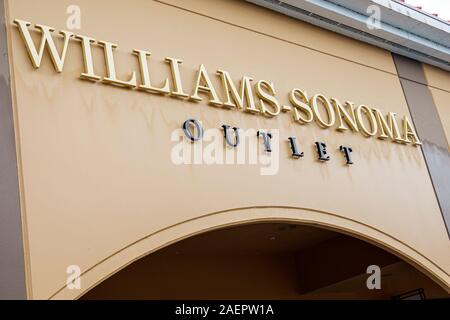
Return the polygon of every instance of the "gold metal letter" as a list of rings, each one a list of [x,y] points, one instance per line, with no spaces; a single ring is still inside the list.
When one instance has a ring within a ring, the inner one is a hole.
[[[196,83],[194,92],[190,99],[196,101],[202,101],[202,99],[199,95],[199,91],[204,92],[209,94],[211,99],[209,103],[216,106],[220,106],[224,104],[220,100],[217,94],[207,73],[206,67],[202,64],[201,64],[198,71]],[[200,84],[204,83],[205,85]]]
[[[136,49],[132,51],[139,57],[139,63],[141,72],[142,84],[138,86],[138,90],[148,91],[156,93],[166,94],[170,93],[169,80],[167,77],[162,88],[158,88],[151,85],[151,81],[147,59],[147,57],[151,56],[152,53]]]
[[[291,91],[289,98],[290,101],[294,107],[294,114],[293,112],[294,120],[297,122],[304,124],[312,122],[314,119],[314,115],[308,103],[309,99],[308,98],[307,92],[296,88]],[[305,118],[300,114],[299,110],[304,111],[302,112],[308,116]],[[299,95],[300,99],[296,97]]]
[[[371,111],[370,108],[364,105],[360,105],[356,110],[356,118],[358,125],[362,132],[364,136],[375,136],[378,130],[377,122],[376,121],[375,117]],[[362,118],[363,118],[362,112],[363,114],[363,112],[367,115],[371,126],[371,130],[367,129]]]
[[[413,146],[422,145],[409,119],[405,116],[404,115],[403,122],[403,127],[404,141],[407,143],[413,143]],[[411,137],[412,139],[412,141],[408,138]]]
[[[382,140],[388,139],[388,138],[395,142],[403,143],[407,142],[401,137],[396,118],[396,113],[389,112],[386,119],[380,110],[376,108],[372,108],[372,112],[375,114],[379,128],[379,134],[378,138]]]
[[[13,22],[19,27],[20,33],[26,45],[27,50],[32,63],[35,69],[39,69],[42,60],[44,51],[47,45],[54,66],[56,71],[60,74],[63,70],[70,38],[74,35],[72,32],[62,30],[60,33],[64,38],[64,43],[61,55],[59,54],[51,34],[55,29],[44,25],[36,24],[35,27],[41,31],[42,35],[40,43],[40,47],[38,52],[33,41],[28,28],[32,24],[29,22],[16,19]]]
[[[107,71],[107,76],[103,80],[104,83],[109,84],[132,88],[135,88],[137,85],[136,77],[136,73],[133,71],[131,75],[131,79],[128,81],[124,81],[117,79],[117,77],[114,60],[113,49],[117,48],[117,44],[112,43],[104,41],[98,41],[98,43],[104,47],[104,51],[106,63]]]
[[[179,59],[174,58],[166,57],[164,61],[170,64],[170,65],[173,84],[174,90],[171,91],[169,95],[182,98],[187,98],[190,96],[184,92],[181,78],[179,66],[183,61]]]
[[[258,113],[261,111],[256,108],[251,83],[254,80],[250,77],[245,76],[241,78],[240,90],[240,94],[239,94],[233,81],[230,75],[227,71],[221,70],[217,70],[217,74],[221,77],[223,88],[225,92],[226,96],[226,101],[223,105],[229,108],[238,108],[238,109],[253,113]],[[247,102],[247,106],[245,106],[245,99]]]
[[[257,94],[260,99],[260,105],[262,114],[272,117],[277,116],[281,111],[281,107],[279,101],[275,98],[276,92],[273,83],[269,83],[269,82],[265,80],[261,80],[257,83],[256,88]],[[266,103],[273,107],[274,111],[269,110]],[[264,88],[266,88],[268,92],[264,91]]]
[[[359,132],[358,126],[355,118],[354,109],[354,104],[351,102],[347,101],[345,104],[346,108],[343,106],[341,104],[336,98],[331,98],[330,100],[332,104],[335,108],[337,112],[337,116],[339,123],[339,127],[336,129],[339,131],[345,131],[349,129],[344,125],[344,121],[350,128],[352,130],[355,132]],[[349,112],[346,111],[348,110]]]
[[[95,75],[91,46],[91,44],[96,42],[96,40],[92,38],[80,35],[76,35],[75,38],[81,40],[83,53],[83,60],[84,64],[85,72],[81,74],[80,78],[95,81],[101,80],[101,77]]]
[[[320,94],[316,94],[311,98],[310,105],[312,108],[315,118],[319,125],[323,128],[327,128],[332,127],[335,123],[335,118],[336,118],[334,110],[329,101],[324,95]],[[319,100],[323,106],[325,106],[327,112],[328,118],[328,122],[324,121],[321,116],[318,109],[319,109]]]

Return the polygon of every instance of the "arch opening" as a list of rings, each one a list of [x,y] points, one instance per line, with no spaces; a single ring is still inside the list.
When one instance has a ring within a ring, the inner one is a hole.
[[[237,225],[205,232],[177,242],[137,260],[91,289],[81,299],[267,299],[360,299],[425,298],[429,299],[448,298],[449,294],[430,278],[405,261],[379,247],[343,233],[314,226],[276,222],[257,222]]]

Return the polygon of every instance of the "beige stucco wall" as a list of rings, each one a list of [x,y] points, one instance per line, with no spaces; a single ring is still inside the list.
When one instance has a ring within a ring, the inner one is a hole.
[[[429,65],[425,64],[424,66],[424,70],[429,86],[444,90],[445,91],[450,91],[450,76],[448,72],[442,69]]]
[[[195,71],[201,63],[205,64],[215,84],[220,84],[213,75],[216,69],[225,68],[237,81],[243,74],[275,82],[279,96],[286,104],[288,91],[295,87],[367,105],[409,116],[407,105],[389,53],[259,8],[241,1],[155,1],[133,0],[124,2],[104,0],[44,0],[37,2],[15,0],[8,2],[9,31],[15,106],[22,207],[26,244],[29,298],[75,298],[103,279],[136,259],[169,243],[198,232],[244,221],[282,220],[319,225],[351,234],[378,244],[402,256],[444,286],[450,287],[450,267],[449,240],[420,149],[367,138],[360,135],[320,129],[316,124],[302,126],[294,123],[288,113],[272,119],[161,96],[92,83],[78,79],[83,69],[80,45],[71,42],[64,72],[56,74],[47,55],[39,71],[33,70],[20,36],[12,21],[17,18],[65,30],[66,6],[76,3],[82,8],[82,29],[78,33],[119,44],[116,60],[121,79],[137,68],[136,58],[130,53],[135,47],[153,52],[152,68],[155,75],[166,75],[166,66],[161,62],[167,55],[183,59],[183,80],[187,91],[192,90]],[[297,161],[290,158],[287,144],[281,144],[280,172],[273,176],[261,176],[258,166],[175,166],[171,160],[171,134],[188,118],[197,118],[208,128],[218,128],[225,123],[247,129],[280,129],[282,141],[295,134],[306,157]],[[79,265],[83,271],[81,291],[65,289],[68,265]],[[318,140],[328,143],[333,160],[326,164],[317,162],[313,145]],[[343,144],[353,146],[355,165],[347,168],[336,148]],[[104,76],[102,50],[95,48],[96,73]]]

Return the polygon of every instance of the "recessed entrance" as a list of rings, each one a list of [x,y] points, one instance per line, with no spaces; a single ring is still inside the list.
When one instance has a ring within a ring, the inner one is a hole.
[[[98,285],[82,297],[82,299],[356,299],[391,299],[410,292],[418,292],[414,297],[439,298],[449,298],[448,294],[430,278],[399,258],[376,246],[350,236],[317,227],[279,223],[261,223],[244,225],[207,232],[176,243],[147,256],[135,262]],[[380,290],[368,290],[367,285],[367,269],[371,264],[381,268]]]

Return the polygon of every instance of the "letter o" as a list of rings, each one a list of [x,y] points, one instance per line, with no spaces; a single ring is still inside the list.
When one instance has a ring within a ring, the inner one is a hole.
[[[356,118],[358,125],[360,128],[363,134],[367,136],[375,136],[378,130],[377,120],[376,119],[370,108],[364,105],[360,105],[356,110]],[[368,117],[369,123],[370,121],[371,130],[367,129],[363,121],[363,114],[362,116],[363,111]]]
[[[199,141],[203,138],[204,132],[203,128],[201,124],[198,120],[194,119],[189,119],[184,122],[184,123],[182,128],[187,138],[188,138],[193,142]],[[190,127],[191,129],[191,125],[194,125],[196,129],[196,134],[195,136],[195,132],[191,132]]]
[[[336,117],[334,109],[331,104],[330,102],[324,95],[320,94],[315,94],[311,99],[310,104],[314,114],[316,120],[321,127],[326,128],[332,127],[335,123]],[[327,112],[328,118],[328,122],[324,121],[324,120],[320,114],[318,108],[319,110],[319,100],[323,106],[325,106]]]

